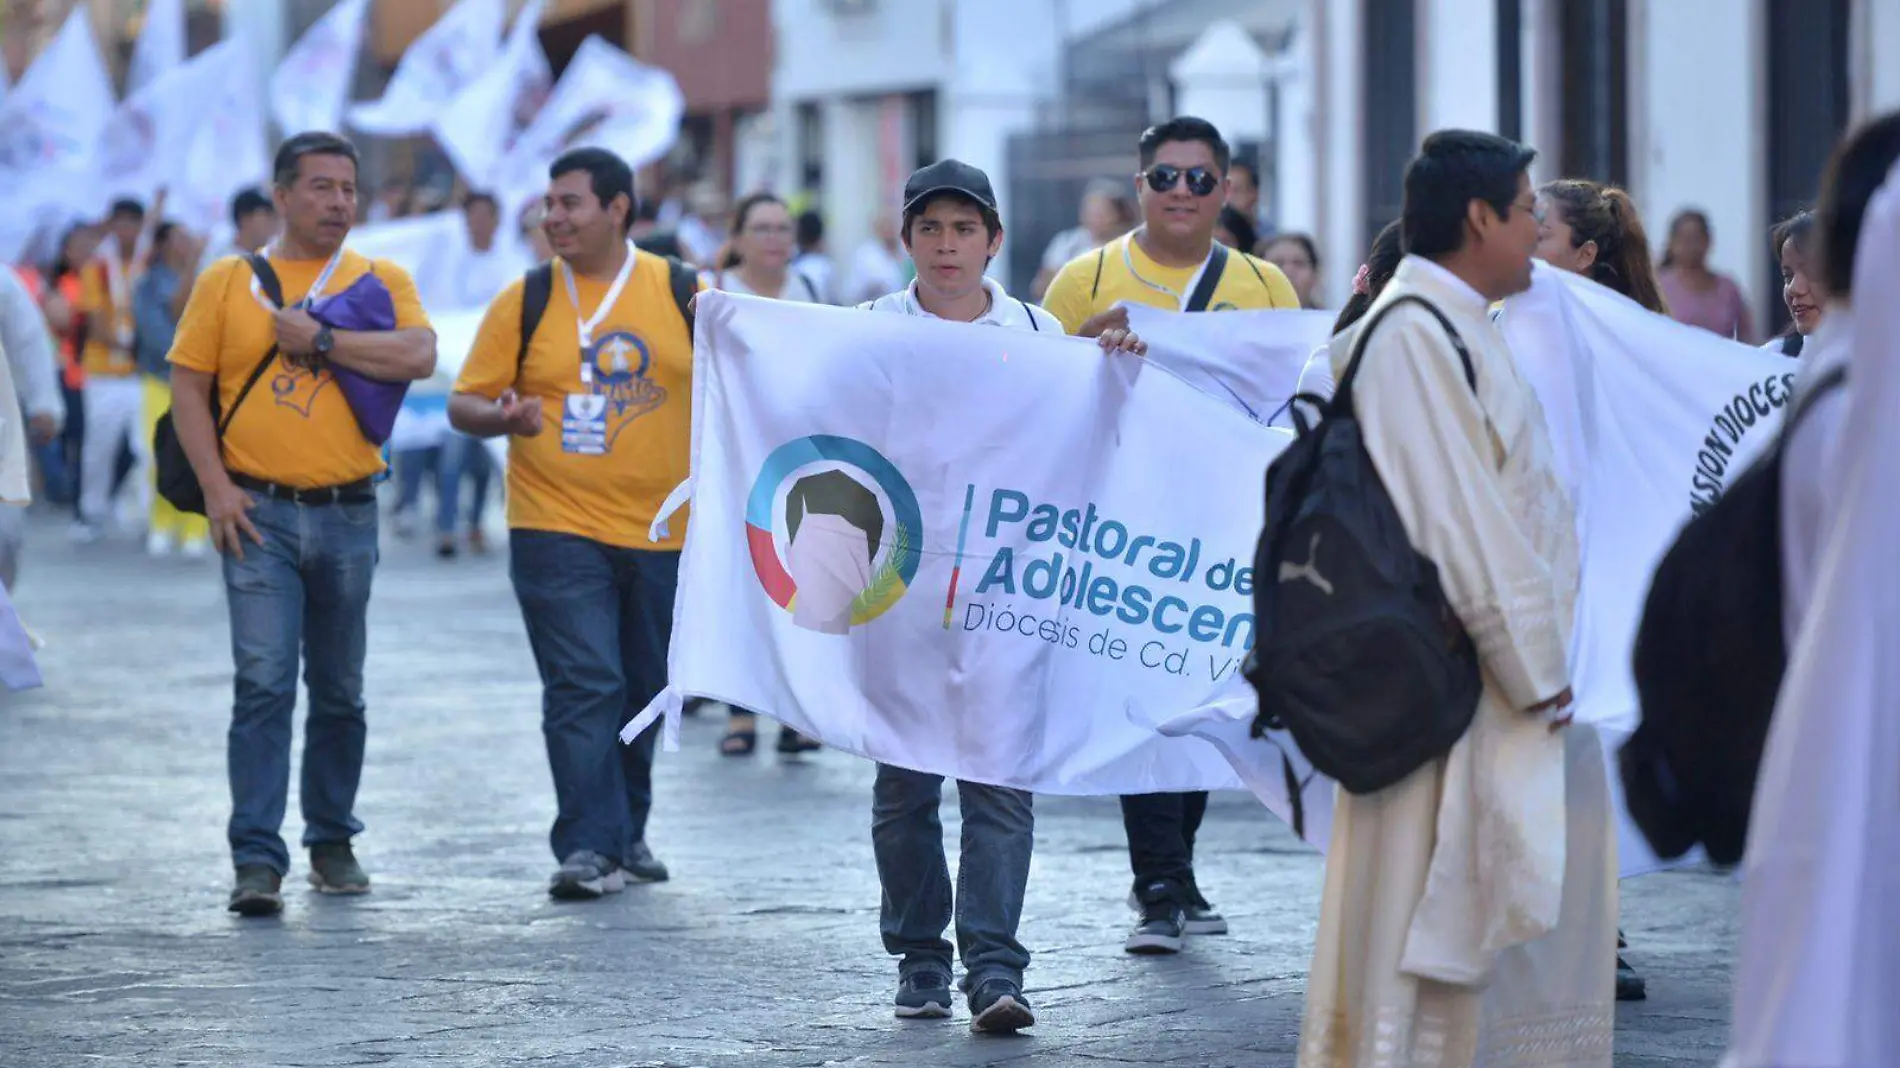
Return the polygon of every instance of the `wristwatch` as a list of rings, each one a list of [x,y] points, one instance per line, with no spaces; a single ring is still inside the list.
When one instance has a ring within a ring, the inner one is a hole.
[[[313,344],[313,355],[320,357],[327,357],[334,348],[335,340],[331,327],[327,325],[322,325],[316,335]]]

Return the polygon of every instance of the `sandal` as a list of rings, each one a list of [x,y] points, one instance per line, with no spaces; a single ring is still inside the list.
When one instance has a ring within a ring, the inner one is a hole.
[[[790,755],[822,750],[822,743],[807,737],[790,727],[782,727],[775,747],[778,753]]]
[[[757,741],[756,720],[752,717],[733,716],[727,732],[719,743],[719,751],[726,756],[744,756],[752,754],[756,750]]]

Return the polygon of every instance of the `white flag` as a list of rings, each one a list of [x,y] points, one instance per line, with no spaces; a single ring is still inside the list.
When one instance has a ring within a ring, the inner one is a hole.
[[[585,40],[539,113],[498,167],[494,181],[508,213],[518,210],[524,200],[542,193],[546,186],[546,168],[565,150],[584,145],[608,148],[636,169],[658,158],[675,144],[685,101],[671,73],[637,62],[620,49],[595,36]]]
[[[168,180],[168,212],[198,233],[209,233],[228,218],[230,199],[244,187],[263,184],[268,181],[271,161],[263,102],[256,90],[250,58],[238,40],[228,40],[203,53],[192,65],[202,64],[205,88],[197,124],[180,171]]]
[[[312,130],[341,132],[344,112],[349,103],[363,34],[363,27],[370,0],[344,0],[311,26],[288,52],[272,74],[269,91],[273,116],[285,137]]]
[[[168,69],[121,102],[101,135],[97,169],[111,194],[149,201],[161,186],[177,186],[184,180],[186,165],[210,104],[223,91],[219,81],[232,77],[232,57],[238,45],[228,41],[212,47],[184,64]]]
[[[0,204],[0,256],[11,262],[43,219],[100,214],[108,198],[92,167],[101,133],[116,106],[111,82],[93,35],[85,3],[74,7],[57,35],[0,104]]]
[[[1132,331],[1149,343],[1149,356],[1195,386],[1240,408],[1258,422],[1291,428],[1285,407],[1296,391],[1300,373],[1313,351],[1331,338],[1333,313],[1307,310],[1231,311],[1215,314],[1178,312],[1125,302]]]
[[[129,97],[185,63],[188,54],[185,0],[149,0],[128,69],[125,94]]]
[[[408,47],[379,100],[350,108],[349,124],[366,133],[388,137],[401,137],[430,131],[439,115],[459,93],[496,62],[505,15],[503,0],[461,0]]]
[[[435,138],[472,189],[490,190],[498,165],[547,100],[552,82],[551,70],[537,34],[545,0],[530,0],[515,22],[499,62],[463,90],[435,121]]]
[[[1238,667],[1252,641],[1251,559],[1262,516],[1258,474],[1289,438],[1216,402],[1165,370],[1134,357],[1105,357],[1085,339],[709,293],[699,301],[693,387],[691,520],[681,564],[667,690],[628,730],[662,716],[674,727],[683,695],[707,695],[775,717],[835,748],[916,770],[1053,794],[1090,795],[1243,787],[1215,744],[1156,731],[1186,713],[1251,701]],[[642,367],[598,384],[606,441],[653,407],[658,388]],[[1262,799],[1284,815],[1288,803],[1277,775]]]

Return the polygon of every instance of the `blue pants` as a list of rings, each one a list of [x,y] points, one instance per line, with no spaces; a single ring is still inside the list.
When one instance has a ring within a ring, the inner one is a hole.
[[[954,898],[947,868],[939,810],[943,777],[879,764],[874,786],[873,845],[882,888],[880,927],[886,951],[901,958],[900,973],[907,974],[928,967],[949,975],[952,947],[943,937],[954,916],[958,952],[965,969],[964,990],[974,990],[984,979],[1000,976],[1020,984],[1030,957],[1017,938],[1033,849],[1032,795],[1025,791],[965,782],[957,783],[962,816],[960,863]]]
[[[651,771],[658,723],[630,745],[620,743],[617,733],[664,688],[680,554],[620,548],[570,534],[518,529],[510,533],[511,574],[543,686],[543,730],[558,806],[549,841],[557,861],[583,849],[623,862],[631,845],[643,841],[652,801]]]
[[[486,445],[477,439],[456,433],[445,438],[438,459],[436,532],[445,537],[455,534],[463,480],[466,476],[472,484],[465,530],[479,529],[486,502],[493,465]]]
[[[302,505],[255,495],[256,507],[248,514],[265,543],[244,542],[242,561],[228,555],[223,560],[235,672],[235,703],[228,739],[228,767],[233,806],[228,832],[234,865],[266,864],[281,874],[288,871],[289,855],[280,833],[286,809],[298,666],[302,662],[308,698],[300,797],[305,826],[303,845],[345,842],[364,828],[352,813],[363,764],[366,732],[363,680],[369,598],[378,555],[376,503]]]

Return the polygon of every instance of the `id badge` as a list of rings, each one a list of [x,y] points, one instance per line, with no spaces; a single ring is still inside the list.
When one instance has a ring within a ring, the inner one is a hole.
[[[562,445],[565,453],[581,455],[603,455],[606,451],[607,428],[606,421],[607,397],[590,393],[566,395],[562,420]]]

